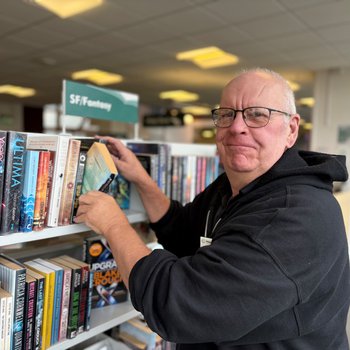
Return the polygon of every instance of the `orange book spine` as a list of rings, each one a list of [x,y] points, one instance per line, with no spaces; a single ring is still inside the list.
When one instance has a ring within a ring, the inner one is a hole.
[[[47,191],[49,171],[50,151],[40,151],[39,160],[37,179],[36,196],[34,210],[33,231],[39,231],[44,228],[45,216],[45,209],[47,197]]]

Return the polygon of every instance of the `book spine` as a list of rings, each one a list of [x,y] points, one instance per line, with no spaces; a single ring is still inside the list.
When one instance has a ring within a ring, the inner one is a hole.
[[[63,284],[63,270],[60,270],[55,272],[55,280],[54,301],[54,305],[53,316],[52,325],[51,340],[51,344],[54,344],[58,342],[59,336],[60,317],[61,313],[62,292]]]
[[[7,132],[5,131],[0,131],[0,203],[2,203],[2,199],[4,184],[5,176],[6,154],[7,136]],[[0,211],[1,213],[1,209],[0,207]]]
[[[19,232],[31,232],[33,228],[34,211],[35,203],[36,192],[37,178],[39,155],[39,151],[34,151],[28,150],[26,154],[25,169],[24,182],[22,194],[21,198],[20,221]]]
[[[35,323],[34,336],[33,343],[33,347],[35,350],[39,350],[41,349],[42,341],[42,327],[43,315],[44,299],[45,281],[45,277],[38,279],[37,284],[37,299],[36,306]]]
[[[36,281],[33,281],[26,283],[26,304],[25,311],[24,334],[23,347],[25,350],[29,350],[33,349],[33,340],[34,336],[35,318],[36,296]]]
[[[5,344],[6,330],[6,299],[3,295],[0,299],[0,349],[4,349]]]
[[[10,131],[9,131],[7,135],[6,169],[4,188],[3,194],[1,232],[4,233],[13,233],[18,231],[20,214],[20,202],[23,185],[25,158],[26,144],[26,134]]]
[[[89,284],[88,295],[86,312],[84,328],[87,332],[90,328],[90,323],[92,304],[93,285],[93,271],[90,270],[89,273]]]
[[[78,164],[80,149],[80,141],[78,140],[70,139],[66,167],[64,181],[62,191],[62,195],[59,216],[59,225],[66,225],[70,224],[71,217],[73,204],[74,188]]]
[[[13,340],[12,345],[12,349],[17,350],[22,350],[23,338],[23,321],[24,317],[25,295],[26,273],[25,269],[16,271],[16,287],[14,301],[14,306],[13,331],[12,338]]]
[[[40,151],[37,178],[36,195],[34,211],[33,231],[39,231],[44,228],[45,214],[45,208],[46,196],[48,180],[49,162],[50,156],[50,151]]]
[[[59,136],[58,146],[56,150],[55,166],[54,167],[53,181],[54,185],[51,192],[49,207],[48,211],[47,226],[52,227],[56,227],[58,224],[59,215],[61,199],[61,195],[63,186],[65,170],[66,166],[68,149],[69,143],[69,137],[65,136]]]
[[[71,269],[65,269],[64,272],[63,288],[62,293],[62,300],[61,313],[59,331],[59,341],[65,340],[67,337],[68,322],[69,308],[70,299],[71,285],[72,272]]]
[[[48,226],[47,225],[48,219],[48,215],[51,198],[52,193],[52,189],[54,185],[53,180],[53,173],[55,165],[55,153],[57,152],[51,151],[50,152],[50,156],[48,168],[48,176],[47,187],[45,203],[44,214],[44,227]]]
[[[68,322],[67,339],[71,339],[77,336],[78,330],[79,308],[80,292],[81,286],[80,288],[81,280],[81,268],[77,268],[73,269],[72,278],[71,288],[70,305]]]
[[[79,312],[78,325],[78,333],[80,333],[86,330],[86,319],[87,307],[89,291],[89,280],[90,270],[88,266],[87,265],[81,268],[81,281],[80,302]]]
[[[13,319],[12,311],[13,309],[13,298],[14,297],[10,296],[7,298],[6,313],[6,327],[5,344],[4,349],[6,350],[10,350],[11,344],[12,333]]]
[[[80,149],[79,160],[76,178],[74,196],[73,202],[72,215],[71,222],[73,222],[73,220],[76,215],[78,209],[79,203],[79,198],[82,193],[83,180],[87,154],[87,150],[85,149]]]

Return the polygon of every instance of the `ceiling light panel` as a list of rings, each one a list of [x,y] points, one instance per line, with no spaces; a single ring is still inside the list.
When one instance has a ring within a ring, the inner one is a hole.
[[[72,74],[72,79],[77,80],[87,80],[99,85],[106,85],[115,84],[120,82],[124,79],[121,75],[104,71],[96,69],[89,69],[87,70],[78,71],[73,73]]]

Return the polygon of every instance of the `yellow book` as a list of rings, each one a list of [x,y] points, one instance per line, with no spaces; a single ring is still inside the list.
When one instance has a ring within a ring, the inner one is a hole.
[[[53,314],[55,283],[55,272],[52,270],[40,264],[33,261],[28,261],[23,264],[34,270],[34,271],[39,273],[45,277],[44,302],[43,318],[42,325],[42,350],[45,350],[50,347],[51,343],[51,335]]]

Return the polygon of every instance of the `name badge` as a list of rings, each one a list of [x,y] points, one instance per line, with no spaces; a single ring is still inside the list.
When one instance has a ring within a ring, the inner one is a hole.
[[[200,247],[208,246],[211,245],[212,241],[212,238],[201,236],[200,239]]]

